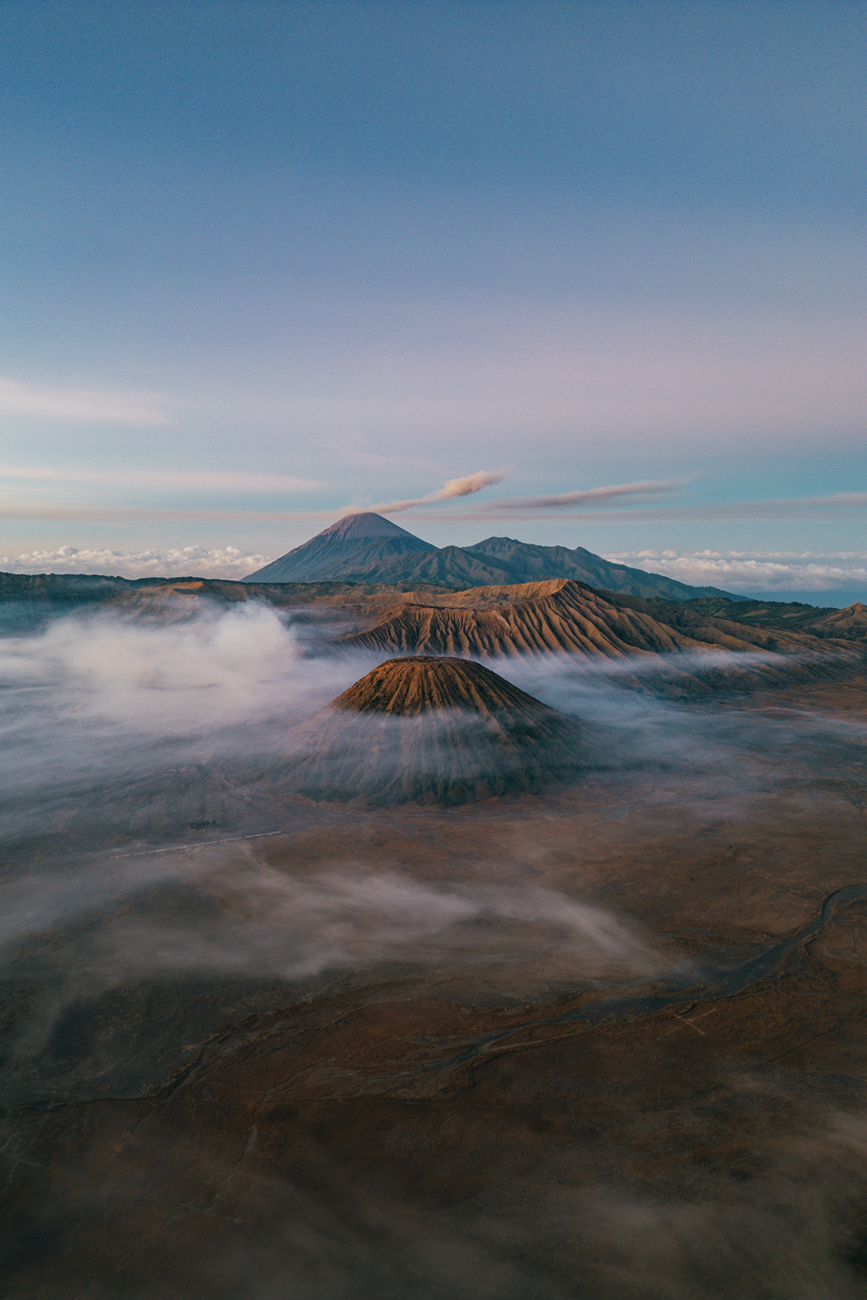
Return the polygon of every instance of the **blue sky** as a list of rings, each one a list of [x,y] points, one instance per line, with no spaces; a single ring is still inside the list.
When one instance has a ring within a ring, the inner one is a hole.
[[[864,316],[865,7],[847,3],[444,3],[38,3],[0,3],[0,154],[4,170],[0,390],[3,568],[165,572],[168,568],[237,575],[313,535],[346,509],[419,500],[479,470],[491,479],[479,491],[405,508],[391,517],[439,545],[501,534],[588,549],[733,590],[802,591],[830,604],[867,596]]]

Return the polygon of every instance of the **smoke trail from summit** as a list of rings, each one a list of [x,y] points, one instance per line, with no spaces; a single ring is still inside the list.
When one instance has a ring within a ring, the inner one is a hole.
[[[440,489],[419,498],[380,503],[366,508],[367,511],[383,514],[399,513],[420,505],[455,499],[476,493],[486,487],[500,483],[505,478],[505,472],[492,472],[480,471],[470,475],[449,480]],[[347,513],[358,513],[352,510]]]

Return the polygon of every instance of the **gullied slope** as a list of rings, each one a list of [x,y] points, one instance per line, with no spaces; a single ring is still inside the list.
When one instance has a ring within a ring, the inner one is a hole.
[[[676,626],[653,616],[648,603],[636,598],[605,595],[572,580],[476,589],[441,598],[443,603],[404,602],[376,627],[335,640],[335,646],[395,653],[472,656],[484,659],[557,653],[583,656],[601,661],[631,661],[636,673],[653,668],[657,686],[667,694],[690,694],[725,687],[751,688],[820,675],[862,658],[858,649],[841,641],[835,644],[804,633],[762,629],[712,617],[701,617],[677,605]]]
[[[384,580],[398,585],[415,586],[434,584],[448,588],[458,589],[496,584],[512,584],[523,579],[510,566],[501,564],[489,558],[474,555],[467,550],[456,546],[447,546],[425,554],[396,556],[377,570]]]
[[[350,648],[441,655],[476,655],[484,658],[551,653],[582,653],[616,659],[642,652],[656,653],[697,648],[701,643],[661,623],[648,614],[617,607],[599,593],[567,579],[480,589],[455,594],[447,606],[409,602],[399,605],[386,620],[370,630],[341,638],[336,644]]]
[[[623,591],[646,598],[687,599],[702,596],[726,598],[728,594],[716,588],[692,587],[662,575],[649,573],[606,560],[580,547],[576,548],[538,546],[507,538],[490,538],[474,546],[437,548],[371,511],[345,517],[305,543],[247,577],[243,581],[274,582],[347,581],[415,586],[434,583],[457,589],[486,584],[515,584],[566,577],[608,590]]]
[[[407,718],[451,709],[493,718],[507,714],[524,717],[531,724],[557,716],[554,711],[486,667],[460,658],[413,657],[392,659],[378,666],[335,699],[330,707],[352,713],[379,713]]]
[[[585,728],[522,691],[482,665],[462,659],[417,657],[388,660],[358,681],[315,718],[293,730],[289,738],[289,758],[275,775],[275,780],[313,798],[345,800],[361,796],[376,804],[417,801],[453,805],[519,791],[537,792],[550,779],[571,779],[588,763],[589,747]]]
[[[295,549],[246,577],[243,581],[272,582],[293,582],[349,579],[377,581],[376,573],[390,569],[393,562],[435,551],[435,547],[378,515],[368,512],[346,517]]]
[[[203,579],[162,583],[134,588],[123,592],[105,604],[105,610],[129,619],[141,619],[162,624],[176,623],[198,616],[207,605],[222,606],[244,600],[244,596],[224,592],[217,583],[206,583]]]

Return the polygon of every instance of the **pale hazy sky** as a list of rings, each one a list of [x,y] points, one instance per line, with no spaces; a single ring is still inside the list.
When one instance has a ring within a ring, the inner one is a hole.
[[[525,2],[129,2],[0,3],[0,152],[4,172],[0,388],[3,490],[0,566],[19,569],[243,572],[301,542],[346,510],[433,497],[446,481],[484,471],[494,479],[476,493],[412,506],[392,518],[439,545],[499,534],[589,549],[734,590],[823,592],[829,604],[867,596],[864,280],[866,9],[863,3]]]

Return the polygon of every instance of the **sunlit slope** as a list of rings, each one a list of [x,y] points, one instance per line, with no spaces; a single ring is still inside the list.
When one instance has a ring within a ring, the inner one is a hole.
[[[830,611],[812,623],[811,630],[815,635],[828,636],[850,640],[867,640],[867,605],[859,601],[843,609]]]
[[[686,695],[727,688],[748,689],[823,676],[863,662],[863,651],[850,643],[787,630],[754,627],[696,613],[681,606],[652,605],[639,599],[601,593],[569,579],[504,587],[479,588],[438,597],[429,595],[406,599],[375,627],[335,640],[334,646],[394,654],[458,655],[490,660],[516,656],[568,655],[615,666],[624,684],[637,684],[636,673],[667,694]],[[656,615],[656,611],[673,619],[671,624]]]
[[[500,726],[499,720],[507,717],[513,722],[520,719],[527,725],[549,725],[556,716],[554,711],[494,672],[479,664],[459,658],[436,658],[415,657],[393,659],[376,667],[334,700],[330,708],[350,714],[378,714],[406,718],[452,710],[488,719]]]
[[[553,580],[545,582],[474,589],[447,597],[448,604],[427,604],[413,599],[400,604],[387,619],[367,631],[343,637],[337,644],[373,650],[441,655],[471,655],[484,658],[557,653],[596,655],[614,659],[641,654],[700,649],[708,644],[707,638],[690,636],[654,618],[651,614],[616,604],[598,592],[571,580]],[[757,641],[712,629],[712,644],[731,649],[754,649]]]
[[[346,800],[359,797],[381,804],[415,801],[451,805],[523,791],[538,792],[550,779],[572,779],[589,761],[588,729],[544,704],[478,663],[456,658],[411,657],[391,660],[378,666],[333,701],[329,708],[289,733],[287,761],[274,773],[275,781],[316,799]]]

